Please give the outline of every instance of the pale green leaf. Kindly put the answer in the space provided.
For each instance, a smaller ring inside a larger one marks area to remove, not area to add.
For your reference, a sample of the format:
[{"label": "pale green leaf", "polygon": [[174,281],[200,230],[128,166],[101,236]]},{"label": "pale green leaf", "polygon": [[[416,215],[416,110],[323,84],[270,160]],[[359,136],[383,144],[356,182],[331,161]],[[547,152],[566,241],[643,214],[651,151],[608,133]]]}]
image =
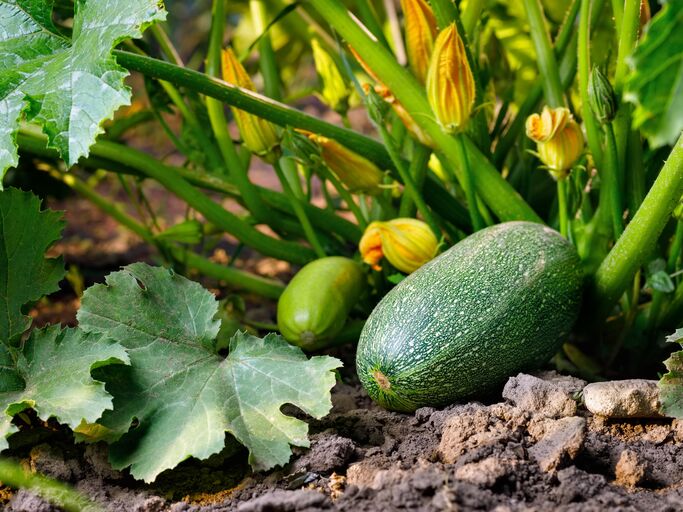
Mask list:
[{"label": "pale green leaf", "polygon": [[673,144],[683,130],[683,0],[670,0],[652,20],[643,39],[636,49],[630,61],[634,70],[626,84],[625,100],[636,104],[633,114],[633,124],[635,129],[640,129],[647,138],[652,147],[657,147],[667,144]]},{"label": "pale green leaf", "polygon": [[[670,417],[683,418],[683,351],[673,352],[664,363],[668,371],[659,381],[661,408],[663,414]],[[679,328],[672,334],[666,337],[666,341],[672,343],[678,343],[683,345],[683,328]]]},{"label": "pale green leaf", "polygon": [[22,314],[22,306],[58,289],[58,284],[64,274],[62,258],[48,259],[44,257],[46,251],[59,237],[64,225],[59,212],[40,211],[40,200],[32,194],[11,188],[0,193],[0,343],[7,343],[16,341],[29,325],[29,319]]},{"label": "pale green leaf", "polygon": [[9,423],[14,415],[28,408],[33,408],[43,421],[52,417],[74,429],[82,422],[95,422],[102,414],[104,410],[112,408],[112,397],[105,389],[104,384],[91,378],[91,370],[114,364],[128,363],[128,356],[122,346],[100,335],[85,333],[78,329],[61,330],[58,325],[41,330],[34,330],[21,349],[0,345],[0,409],[2,413],[0,420],[0,450],[7,447],[6,437],[16,429]]},{"label": "pale green leaf", "polygon": [[53,0],[0,0],[0,123],[0,182],[6,170],[19,162],[15,139],[23,111],[27,120],[40,123],[48,137],[50,147],[55,147],[70,167],[82,156],[87,154],[96,137],[102,130],[100,124],[110,118],[119,107],[130,103],[130,89],[123,84],[128,72],[116,64],[111,54],[112,48],[124,39],[140,37],[148,24],[166,17],[159,0],[76,0],[72,40],[67,39],[58,32],[51,21]]},{"label": "pale green leaf", "polygon": [[[105,412],[100,422],[112,431],[118,431],[122,437],[110,447],[110,460],[115,468],[131,467],[132,475],[150,482],[161,472],[189,457],[205,458],[223,449],[227,431],[250,450],[250,464],[258,471],[288,462],[291,453],[290,445],[308,446],[306,423],[281,413],[282,404],[292,404],[314,417],[323,417],[331,407],[330,390],[336,380],[333,370],[342,364],[337,360],[326,356],[308,359],[301,351],[273,333],[262,339],[239,332],[231,340],[227,359],[217,354],[214,342],[220,325],[214,319],[218,304],[213,295],[198,285],[166,269],[134,264],[107,276],[106,285],[93,286],[85,292],[78,316],[80,328],[111,337],[127,348],[131,358],[131,367],[105,368],[101,373],[114,397],[114,410]],[[137,419],[137,426],[128,431],[133,419]]]}]

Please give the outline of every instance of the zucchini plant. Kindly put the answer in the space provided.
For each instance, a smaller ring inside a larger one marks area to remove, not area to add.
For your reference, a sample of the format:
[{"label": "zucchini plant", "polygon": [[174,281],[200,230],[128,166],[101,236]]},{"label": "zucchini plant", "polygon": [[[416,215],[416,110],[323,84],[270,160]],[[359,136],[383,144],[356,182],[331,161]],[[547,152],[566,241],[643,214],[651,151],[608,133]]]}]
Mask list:
[{"label": "zucchini plant", "polygon": [[[587,283],[581,322],[566,340],[555,364],[589,376],[652,372],[666,354],[658,342],[683,322],[683,148],[680,80],[683,63],[683,0],[673,0],[641,13],[642,1],[566,0],[556,6],[565,16],[549,18],[541,2],[403,0],[400,8],[360,0],[350,9],[341,0],[278,1],[251,0],[248,15],[222,0],[212,1],[211,26],[203,42],[188,52],[179,51],[166,29],[164,6],[156,0],[76,1],[73,6],[25,0],[0,0],[2,78],[0,87],[0,169],[9,182],[36,166],[89,200],[154,247],[165,260],[179,269],[193,268],[238,290],[277,300],[285,288],[281,282],[213,261],[210,254],[219,236],[228,235],[239,241],[232,264],[243,246],[299,267],[332,256],[365,261],[369,302],[377,302],[410,271],[474,233],[508,221],[532,222],[556,229],[576,248]],[[131,267],[112,278],[109,288],[94,288],[84,299],[84,329],[128,343],[144,343],[133,335],[119,340],[113,327],[96,323],[87,313],[101,295],[139,293],[131,284],[142,271],[145,279],[172,293],[180,278]],[[187,216],[177,227],[161,221],[144,192],[151,180],[188,204]],[[175,157],[171,163],[133,146],[133,127],[164,133],[164,144]],[[135,217],[96,190],[95,182],[113,174],[141,214]],[[249,172],[255,159],[272,170],[276,186],[260,186]],[[346,318],[356,287],[334,308],[333,332]],[[197,352],[214,336],[214,325],[207,320],[191,344]],[[309,113],[312,102],[321,100],[334,114],[334,123]],[[132,93],[123,81],[130,71],[145,81]],[[365,109],[373,134],[349,113]],[[113,113],[134,98],[137,108]],[[107,414],[113,425],[130,419]],[[305,70],[315,64],[316,82]],[[130,409],[129,415],[152,413]]]}]

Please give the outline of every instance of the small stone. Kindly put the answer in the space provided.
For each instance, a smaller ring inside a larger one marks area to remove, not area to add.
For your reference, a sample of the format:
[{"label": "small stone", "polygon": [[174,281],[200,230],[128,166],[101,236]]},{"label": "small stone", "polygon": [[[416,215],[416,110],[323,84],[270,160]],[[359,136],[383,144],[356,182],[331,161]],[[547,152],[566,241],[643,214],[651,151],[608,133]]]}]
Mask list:
[{"label": "small stone", "polygon": [[544,427],[544,435],[537,443],[529,448],[529,455],[536,461],[543,471],[554,472],[567,462],[574,459],[582,449],[585,437],[586,425],[586,419],[579,417],[568,417],[548,422]]},{"label": "small stone", "polygon": [[301,510],[316,510],[327,509],[332,504],[326,495],[320,492],[311,490],[300,490],[294,491],[274,490],[248,502],[244,503],[237,508],[237,512],[293,512]]},{"label": "small stone", "polygon": [[503,444],[511,440],[514,434],[506,423],[484,406],[473,404],[457,409],[444,423],[438,453],[442,462],[449,463],[455,463],[463,455],[479,447]]},{"label": "small stone", "polygon": [[652,418],[661,417],[658,385],[657,380],[632,379],[627,380],[591,383],[584,388],[583,395],[586,407],[592,414],[613,418]]},{"label": "small stone", "polygon": [[576,401],[572,397],[573,392],[580,390],[577,385],[573,386],[542,379],[534,376],[520,373],[515,377],[511,377],[505,385],[502,396],[520,408],[533,414],[553,418],[572,416],[576,415],[577,407]]},{"label": "small stone", "polygon": [[642,483],[645,477],[647,470],[646,464],[640,462],[637,455],[633,450],[626,449],[621,452],[621,454],[615,469],[615,474],[617,483],[629,487],[635,487]]},{"label": "small stone", "polygon": [[343,468],[350,459],[354,456],[355,450],[355,446],[352,440],[335,434],[330,434],[324,433],[313,436],[310,450],[306,451],[302,456],[293,463],[292,468],[292,472],[305,471],[313,471],[319,473],[330,473],[336,469]]},{"label": "small stone", "polygon": [[516,461],[492,456],[477,462],[469,463],[457,468],[455,472],[455,478],[476,485],[487,488],[493,487],[500,479],[514,471]]}]

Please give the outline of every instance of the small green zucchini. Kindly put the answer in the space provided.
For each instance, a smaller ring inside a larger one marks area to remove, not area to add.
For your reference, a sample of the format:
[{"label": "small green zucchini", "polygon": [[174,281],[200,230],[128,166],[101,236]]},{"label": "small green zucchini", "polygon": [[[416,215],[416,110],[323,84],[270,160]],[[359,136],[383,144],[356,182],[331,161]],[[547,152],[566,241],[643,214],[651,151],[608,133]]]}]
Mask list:
[{"label": "small green zucchini", "polygon": [[318,259],[304,266],[293,278],[279,299],[277,311],[278,328],[287,341],[306,350],[318,350],[324,348],[334,341],[334,337],[342,330],[353,307],[357,304],[365,289],[366,277],[360,264],[350,259],[336,256]]}]

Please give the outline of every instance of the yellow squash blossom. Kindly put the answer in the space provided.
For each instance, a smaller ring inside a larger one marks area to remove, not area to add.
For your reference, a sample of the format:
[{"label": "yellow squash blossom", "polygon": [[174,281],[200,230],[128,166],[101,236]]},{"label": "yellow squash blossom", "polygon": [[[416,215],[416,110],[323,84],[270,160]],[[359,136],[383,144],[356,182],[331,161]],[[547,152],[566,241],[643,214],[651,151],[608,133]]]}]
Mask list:
[{"label": "yellow squash blossom", "polygon": [[545,106],[541,114],[533,114],[527,118],[526,125],[527,136],[536,142],[539,158],[548,168],[552,176],[556,179],[563,179],[567,177],[572,167],[583,153],[584,141],[580,126],[576,122],[568,109],[561,107],[552,109]]},{"label": "yellow squash blossom", "polygon": [[424,84],[426,80],[437,31],[436,19],[428,3],[424,0],[402,0],[401,4],[404,15],[406,46],[409,64],[411,69],[420,82]]},{"label": "yellow squash blossom", "polygon": [[468,62],[463,41],[459,35],[455,24],[453,23],[439,33],[435,43],[426,82],[427,96],[433,111],[442,128],[449,133],[462,132],[466,127],[475,103],[475,85],[473,75]]},{"label": "yellow squash blossom", "polygon": [[[256,155],[265,156],[271,152],[279,143],[279,136],[275,126],[271,123],[259,117],[236,108],[231,108],[243,141],[247,148]],[[255,91],[255,88],[245,69],[235,55],[232,49],[228,48],[222,51],[222,73],[224,81],[248,90]]]},{"label": "yellow squash blossom", "polygon": [[405,273],[411,273],[435,257],[438,247],[438,240],[430,228],[425,222],[411,218],[397,218],[385,222],[379,221],[372,222],[366,229],[358,247],[364,261],[376,270],[380,270],[379,262],[384,257],[397,269]]},{"label": "yellow squash blossom", "polygon": [[351,192],[360,192],[370,194],[377,194],[382,190],[380,186],[383,182],[384,174],[374,163],[362,156],[350,150],[335,140],[313,133],[302,131],[311,140],[317,143],[321,150],[321,156],[326,165]]}]

